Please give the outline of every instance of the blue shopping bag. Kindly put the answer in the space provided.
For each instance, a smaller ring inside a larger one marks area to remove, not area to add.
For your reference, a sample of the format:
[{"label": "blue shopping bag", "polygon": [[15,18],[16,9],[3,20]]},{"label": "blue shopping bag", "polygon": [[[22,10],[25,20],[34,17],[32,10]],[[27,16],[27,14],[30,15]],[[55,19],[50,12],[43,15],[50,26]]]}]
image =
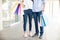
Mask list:
[{"label": "blue shopping bag", "polygon": [[42,23],[43,27],[46,26],[46,23],[43,16],[42,17]]}]

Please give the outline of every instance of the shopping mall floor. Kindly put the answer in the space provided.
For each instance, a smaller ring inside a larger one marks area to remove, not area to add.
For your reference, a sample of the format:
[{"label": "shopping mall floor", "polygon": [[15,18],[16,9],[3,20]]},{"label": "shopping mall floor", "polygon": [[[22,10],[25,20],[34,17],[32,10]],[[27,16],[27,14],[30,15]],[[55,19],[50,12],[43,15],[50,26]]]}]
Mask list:
[{"label": "shopping mall floor", "polygon": [[[59,28],[51,26],[48,26],[44,28],[44,34],[42,39],[40,39],[37,37],[30,37],[24,38],[23,35],[23,22],[18,22],[14,24],[13,24],[6,28],[1,31],[0,32],[0,40],[60,40],[59,36],[60,38],[60,32],[59,30],[58,32]],[[34,30],[35,30],[34,26],[34,22],[32,22],[32,34],[34,34]],[[27,30],[28,30],[28,22],[27,24]],[[27,32],[28,32],[28,31],[27,31]]]}]

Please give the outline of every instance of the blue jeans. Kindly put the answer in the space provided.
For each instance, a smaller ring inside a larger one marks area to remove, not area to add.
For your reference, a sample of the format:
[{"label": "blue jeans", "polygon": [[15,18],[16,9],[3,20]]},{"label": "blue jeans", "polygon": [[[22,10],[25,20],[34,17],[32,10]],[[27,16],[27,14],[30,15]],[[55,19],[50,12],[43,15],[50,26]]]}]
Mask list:
[{"label": "blue jeans", "polygon": [[[38,26],[38,22],[40,22],[40,15],[42,15],[42,11],[38,12],[33,12],[34,19],[35,25],[35,31],[37,35],[39,33]],[[40,27],[40,31],[43,32],[43,28],[41,29]]]},{"label": "blue jeans", "polygon": [[26,10],[24,10],[24,15],[23,16],[24,22],[23,27],[24,31],[26,31],[26,27],[27,21],[27,16],[29,19],[29,31],[31,31],[32,25],[32,10],[30,9]]}]

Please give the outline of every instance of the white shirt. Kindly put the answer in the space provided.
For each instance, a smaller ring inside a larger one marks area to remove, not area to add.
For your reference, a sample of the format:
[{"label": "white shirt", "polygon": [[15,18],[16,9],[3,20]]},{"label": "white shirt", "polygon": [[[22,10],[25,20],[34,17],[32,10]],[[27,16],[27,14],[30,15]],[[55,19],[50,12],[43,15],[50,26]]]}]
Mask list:
[{"label": "white shirt", "polygon": [[24,0],[24,4],[26,6],[22,9],[25,9],[23,10],[32,9],[33,2],[30,0]]},{"label": "white shirt", "polygon": [[42,5],[44,4],[44,0],[33,0],[33,7],[32,11],[34,12],[38,12],[42,10]]}]

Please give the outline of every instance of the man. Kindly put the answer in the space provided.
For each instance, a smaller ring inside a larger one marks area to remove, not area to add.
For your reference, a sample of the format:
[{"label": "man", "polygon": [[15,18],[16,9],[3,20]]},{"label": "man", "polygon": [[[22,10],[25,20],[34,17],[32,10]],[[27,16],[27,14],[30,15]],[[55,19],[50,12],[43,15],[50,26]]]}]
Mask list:
[{"label": "man", "polygon": [[[41,38],[43,34],[43,27],[41,21],[40,17],[41,18],[42,17],[42,13],[44,10],[45,5],[45,1],[43,0],[32,0],[33,2],[33,9],[32,9],[34,17],[35,27],[35,35],[34,33],[33,38],[34,36],[38,36],[38,34],[40,39]],[[39,35],[38,24],[39,22],[40,24],[40,35]]]},{"label": "man", "polygon": [[22,4],[24,12],[23,18],[24,20],[23,28],[24,30],[24,37],[28,37],[28,35],[26,31],[26,30],[27,18],[29,18],[29,36],[32,36],[31,32],[32,24],[31,25],[32,19],[32,1],[30,0],[22,0]]}]

